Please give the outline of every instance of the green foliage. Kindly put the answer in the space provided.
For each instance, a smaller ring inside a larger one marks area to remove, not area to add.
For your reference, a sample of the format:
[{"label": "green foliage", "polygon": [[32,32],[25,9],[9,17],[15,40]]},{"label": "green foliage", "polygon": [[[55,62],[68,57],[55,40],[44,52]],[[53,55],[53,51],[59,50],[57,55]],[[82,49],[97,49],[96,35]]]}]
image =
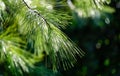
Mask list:
[{"label": "green foliage", "polygon": [[73,20],[76,25],[79,24],[78,28],[79,27],[80,28],[87,24],[89,19],[90,18],[93,23],[93,26],[94,24],[96,28],[96,26],[103,27],[105,26],[101,26],[105,23],[102,21],[107,21],[106,24],[109,24],[111,19],[111,17],[106,14],[114,13],[115,11],[112,7],[108,6],[110,4],[111,0],[80,0],[82,1],[76,0],[71,1],[73,0],[67,0],[68,5],[72,11],[73,16],[74,20]]},{"label": "green foliage", "polygon": [[[48,58],[47,57],[48,62],[46,64],[51,66],[51,70],[52,69],[55,71],[57,71],[58,67],[60,70],[61,66],[62,66],[64,70],[68,69],[72,67],[73,67],[74,63],[76,60],[76,54],[78,54],[81,58],[84,54],[84,52],[76,47],[76,45],[59,29],[61,28],[65,28],[65,26],[69,23],[66,21],[70,19],[69,14],[68,16],[66,11],[66,13],[64,13],[60,11],[54,10],[53,5],[44,0],[43,1],[41,0],[39,5],[39,0],[33,0],[35,1],[27,0],[5,0],[0,0],[0,25],[0,65],[3,65],[4,69],[4,73],[5,75],[9,75],[10,72],[12,76],[13,75],[16,76],[21,75],[19,76],[32,72],[32,69],[35,69],[35,67],[39,67],[37,68],[41,67],[39,66],[34,65],[39,62],[40,63],[43,59],[43,58],[47,56]],[[8,70],[8,74],[7,72]]]},{"label": "green foliage", "polygon": [[[19,0],[0,0],[0,67],[2,66],[4,71],[0,70],[0,74],[3,74],[8,76],[9,74],[13,76],[38,75],[44,76],[49,75],[49,76],[53,76],[57,75],[51,72],[56,72],[60,69],[68,70],[70,68],[74,67],[74,64],[77,60],[78,56],[83,57],[84,56],[84,52],[69,38],[62,31],[63,29],[67,29],[67,25],[71,24],[71,20],[77,15],[78,18],[86,18],[91,17],[93,20],[97,18],[99,19],[102,15],[105,15],[105,13],[113,13],[114,11],[115,10],[111,8],[106,5],[109,4],[111,0],[80,0],[82,1],[77,0],[73,1],[69,0]],[[83,72],[87,72],[87,67],[83,67]],[[106,45],[110,44],[109,43],[109,40],[105,40]],[[106,23],[109,23],[109,19],[106,19]],[[48,68],[54,70],[53,71],[46,69]],[[71,17],[71,10],[73,15]],[[44,65],[39,64],[44,63]],[[105,62],[106,66],[107,62]],[[45,66],[46,65],[47,68]]]},{"label": "green foliage", "polygon": [[107,4],[109,4],[111,0],[81,0],[83,1],[76,0],[74,1],[74,5],[71,0],[68,0],[68,3],[72,10],[73,10],[78,13],[79,16],[82,17],[97,17],[99,13],[99,16],[101,12],[112,13],[115,11],[114,9],[107,6]]}]

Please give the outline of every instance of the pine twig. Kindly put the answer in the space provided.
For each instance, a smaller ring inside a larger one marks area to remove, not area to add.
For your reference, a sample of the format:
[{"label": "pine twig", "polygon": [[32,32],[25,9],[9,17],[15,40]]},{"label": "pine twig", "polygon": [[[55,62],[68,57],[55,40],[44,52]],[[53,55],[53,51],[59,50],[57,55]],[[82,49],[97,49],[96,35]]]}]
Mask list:
[{"label": "pine twig", "polygon": [[35,10],[28,5],[25,1],[26,0],[22,0],[23,2],[26,6],[26,7],[35,13],[40,17],[42,18],[46,25],[47,24],[48,24],[46,19],[36,10]]}]

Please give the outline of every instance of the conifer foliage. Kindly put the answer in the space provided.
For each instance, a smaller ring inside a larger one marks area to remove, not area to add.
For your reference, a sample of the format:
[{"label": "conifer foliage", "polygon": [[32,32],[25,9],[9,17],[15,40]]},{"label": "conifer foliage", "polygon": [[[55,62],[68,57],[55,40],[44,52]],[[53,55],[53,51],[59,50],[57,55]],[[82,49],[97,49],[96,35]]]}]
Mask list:
[{"label": "conifer foliage", "polygon": [[57,11],[53,9],[52,2],[48,3],[44,0],[43,1],[41,0],[40,3],[36,0],[37,1],[23,0],[4,0],[6,1],[1,0],[1,5],[0,16],[1,14],[0,21],[1,19],[0,31],[1,35],[0,36],[0,64],[4,66],[5,70],[9,71],[14,75],[23,75],[24,71],[25,73],[29,73],[30,72],[32,68],[38,67],[40,66],[35,66],[35,63],[40,62],[43,58],[43,57],[45,53],[47,57],[48,56],[46,60],[48,60],[46,64],[49,65],[50,63],[51,68],[55,71],[62,66],[64,69],[65,70],[73,66],[73,62],[74,63],[76,59],[75,55],[78,54],[79,56],[83,56],[83,52],[77,48],[74,44],[60,29],[65,27],[61,20],[66,23],[66,21],[63,21],[70,17],[66,15],[68,14],[62,14],[62,12],[59,12],[59,14],[57,14],[58,12]]},{"label": "conifer foliage", "polygon": [[[81,56],[80,57],[84,56],[84,52],[76,46],[74,42],[70,41],[72,40],[66,36],[61,30],[62,29],[66,29],[66,25],[70,24],[68,22],[71,18],[69,14],[71,13],[67,12],[67,11],[63,11],[63,9],[68,8],[69,12],[71,7],[73,12],[73,8],[71,6],[71,0],[66,1],[66,0],[57,1],[53,0],[0,0],[0,66],[1,70],[0,75],[4,74],[6,75],[10,74],[13,76],[24,76],[24,74],[28,74],[33,72],[41,66],[35,65],[39,63],[39,64],[43,62],[43,60],[45,61],[45,65],[50,68],[56,71],[62,67],[65,71],[66,70],[74,66],[74,64],[77,60],[76,59],[77,56]],[[85,0],[81,0],[81,2]],[[76,1],[80,1],[78,0],[76,0]],[[75,4],[78,5],[80,4]]]}]

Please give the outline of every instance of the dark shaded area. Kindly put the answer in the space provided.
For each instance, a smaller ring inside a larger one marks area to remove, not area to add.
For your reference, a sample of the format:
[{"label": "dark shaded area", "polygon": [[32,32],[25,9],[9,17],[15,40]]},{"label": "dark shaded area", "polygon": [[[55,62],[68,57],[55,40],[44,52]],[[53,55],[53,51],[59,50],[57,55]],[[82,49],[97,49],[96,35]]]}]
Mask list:
[{"label": "dark shaded area", "polygon": [[[73,27],[71,27],[71,26],[67,28],[69,30],[65,30],[66,34],[75,42],[81,47],[81,49],[85,51],[86,53],[85,57],[81,59],[79,57],[78,59],[78,63],[76,63],[75,67],[70,69],[71,70],[65,71],[63,72],[63,76],[120,76],[120,1],[118,0],[112,0],[111,4],[109,5],[112,7],[117,11],[112,14],[110,14],[106,13],[106,17],[107,17],[111,20],[108,23],[106,22],[110,20],[106,20],[106,18],[102,18],[98,21],[96,23],[90,18],[85,19],[79,18],[76,19],[79,21],[74,22]],[[96,24],[100,24],[99,26]]]}]

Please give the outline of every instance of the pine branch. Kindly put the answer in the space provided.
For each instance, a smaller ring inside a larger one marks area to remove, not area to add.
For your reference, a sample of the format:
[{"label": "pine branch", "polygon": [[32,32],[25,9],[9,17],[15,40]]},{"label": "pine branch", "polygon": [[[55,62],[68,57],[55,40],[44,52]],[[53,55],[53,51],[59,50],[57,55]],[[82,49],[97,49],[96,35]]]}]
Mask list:
[{"label": "pine branch", "polygon": [[[34,52],[37,56],[41,55],[41,54],[44,50],[48,56],[50,60],[47,64],[49,65],[50,63],[53,65],[51,65],[54,71],[58,70],[58,67],[59,69],[61,65],[65,71],[66,70],[72,67],[73,67],[74,62],[76,62],[76,54],[80,56],[81,58],[84,54],[84,52],[76,47],[72,41],[59,29],[55,26],[56,25],[50,22],[48,23],[46,19],[37,11],[28,6],[26,2],[23,0],[25,5],[26,5],[28,9],[30,9],[33,13],[37,14],[40,18],[42,18],[45,24],[37,24],[37,25],[41,25],[40,27],[36,28],[35,28],[33,36],[32,33],[29,38],[32,38],[33,41],[35,41],[34,46],[35,52]],[[36,26],[36,23],[36,22],[40,22],[40,20],[37,21],[31,25],[32,26]],[[34,38],[31,37],[35,36],[34,37]],[[62,63],[62,64],[59,63],[63,62]],[[35,18],[37,18],[36,16]],[[58,22],[57,24],[59,24]],[[48,25],[50,26],[47,26]],[[57,55],[58,54],[60,55]]]},{"label": "pine branch", "polygon": [[46,25],[47,24],[48,24],[46,19],[36,10],[35,10],[28,5],[25,1],[26,0],[22,0],[23,2],[29,10],[35,13],[40,17],[42,18]]},{"label": "pine branch", "polygon": [[[38,9],[36,10],[30,7],[25,0],[22,0],[23,3],[20,2],[18,4],[19,6],[17,7],[11,7],[16,5],[13,3],[15,1],[13,0],[8,6],[10,6],[10,12],[16,15],[11,15],[13,16],[11,20],[11,16],[9,17],[8,18],[8,23],[6,23],[8,26],[4,33],[2,33],[1,38],[5,40],[8,43],[6,43],[3,41],[4,44],[2,44],[2,51],[0,51],[1,54],[4,55],[4,51],[6,51],[5,55],[9,57],[6,58],[5,56],[5,58],[10,66],[12,66],[12,71],[17,71],[15,67],[19,68],[19,72],[23,71],[22,70],[26,72],[29,72],[27,65],[34,65],[34,64],[36,61],[34,57],[37,57],[36,58],[39,63],[41,60],[40,56],[43,56],[43,52],[45,52],[47,55],[50,61],[46,64],[50,64],[51,68],[56,71],[57,70],[62,66],[64,70],[66,70],[74,66],[73,64],[76,62],[76,54],[80,56],[81,58],[84,54],[84,52],[77,47],[57,26],[65,26],[60,24],[65,22],[64,19],[67,20],[66,16],[69,17],[63,12],[59,12],[52,11],[53,13],[46,11],[48,10],[42,10],[42,12],[40,7],[40,11],[43,13],[39,13]],[[26,39],[24,40],[23,41],[25,41],[26,45],[22,45],[28,48],[30,48],[27,52],[26,50],[28,49],[21,49],[22,44],[20,44],[22,41],[22,40],[18,41],[17,39],[22,39],[22,38]],[[32,55],[33,57],[28,57],[30,56],[26,54],[29,53],[30,53],[29,50],[33,50]],[[11,36],[16,34],[17,32],[18,36],[14,37]],[[12,52],[13,54],[9,54],[8,50]],[[16,62],[13,56],[12,55],[14,54],[15,58],[16,56]],[[17,31],[15,31],[10,29],[14,29]],[[20,61],[20,60],[18,59],[22,59],[21,63]],[[32,46],[27,46],[27,44],[30,45]],[[31,62],[31,58],[32,60],[34,62]],[[10,1],[6,2],[6,4]],[[22,9],[18,9],[18,7],[20,8]],[[63,18],[63,22],[61,21]],[[30,62],[29,64],[29,60],[30,58]],[[20,3],[22,5],[19,5],[19,4]],[[26,64],[22,64],[22,63],[24,63]],[[21,36],[18,35],[20,34]],[[6,59],[9,58],[8,60]],[[12,12],[14,11],[14,13]],[[44,13],[45,11],[46,13]],[[45,14],[47,13],[47,15]],[[38,65],[37,67],[39,67]],[[25,8],[26,7],[28,8]],[[15,12],[14,10],[15,9]],[[26,10],[27,9],[29,10]],[[67,21],[66,22],[67,24]],[[25,37],[22,37],[23,36]],[[14,45],[15,44],[17,45]],[[8,45],[10,46],[7,46]],[[22,52],[24,53],[21,53]]]}]

